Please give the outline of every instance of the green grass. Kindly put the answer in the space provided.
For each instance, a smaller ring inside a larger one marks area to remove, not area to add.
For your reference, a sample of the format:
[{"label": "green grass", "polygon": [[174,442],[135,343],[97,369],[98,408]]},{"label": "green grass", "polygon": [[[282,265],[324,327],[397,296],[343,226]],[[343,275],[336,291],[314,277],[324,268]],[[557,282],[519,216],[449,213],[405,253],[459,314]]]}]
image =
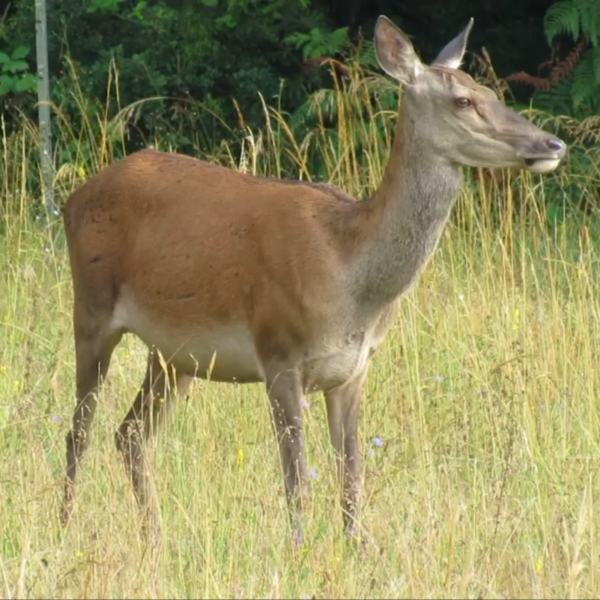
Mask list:
[{"label": "green grass", "polygon": [[[114,433],[133,400],[145,368],[145,349],[137,339],[128,336],[115,352],[94,425],[92,443],[80,472],[74,517],[66,531],[59,524],[65,441],[74,404],[74,360],[71,318],[72,290],[61,225],[43,230],[28,217],[35,142],[30,124],[3,142],[2,226],[0,245],[0,596],[8,598],[260,598],[404,598],[425,597],[596,598],[600,592],[600,516],[597,509],[600,426],[600,303],[597,224],[573,219],[552,226],[541,208],[544,177],[506,174],[499,181],[466,185],[439,248],[416,287],[405,298],[394,328],[372,361],[360,422],[364,485],[362,524],[372,539],[363,558],[351,551],[343,540],[334,465],[321,395],[310,396],[306,417],[309,463],[316,472],[306,515],[306,544],[298,553],[290,551],[282,479],[264,391],[260,385],[235,386],[198,380],[158,439],[153,455],[152,472],[161,508],[164,544],[154,561],[140,534],[137,509],[114,443]],[[291,156],[303,176],[307,143],[320,152],[332,180],[355,194],[379,181],[387,138],[365,129],[362,140],[366,164],[361,164],[341,135],[336,144],[321,130],[308,141],[294,142],[282,116],[272,112],[265,135],[271,143],[249,141],[242,161],[225,148],[220,162],[255,171],[279,173],[279,157]],[[56,181],[61,196],[110,158],[106,134],[85,150],[92,159],[63,164]],[[567,161],[554,180],[555,189],[573,178]],[[345,131],[356,131],[371,118],[346,123]],[[598,185],[596,173],[579,185]],[[353,95],[337,99],[339,109]]]}]

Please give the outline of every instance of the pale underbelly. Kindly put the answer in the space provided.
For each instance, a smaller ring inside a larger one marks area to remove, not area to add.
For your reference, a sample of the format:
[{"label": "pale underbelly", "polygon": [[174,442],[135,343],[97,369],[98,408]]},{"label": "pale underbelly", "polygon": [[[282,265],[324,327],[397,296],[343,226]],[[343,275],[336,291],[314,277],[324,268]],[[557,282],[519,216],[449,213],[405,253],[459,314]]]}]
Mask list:
[{"label": "pale underbelly", "polygon": [[138,308],[130,297],[123,295],[116,305],[111,326],[116,329],[124,329],[140,338],[147,346],[157,348],[165,361],[171,363],[180,371],[199,378],[217,381],[245,383],[264,381],[264,374],[257,355],[253,339],[247,326],[233,324],[207,329],[200,329],[186,323],[173,327],[145,314]]},{"label": "pale underbelly", "polygon": [[[122,297],[116,305],[111,325],[114,329],[125,330],[139,337],[147,346],[156,348],[166,362],[173,364],[178,371],[203,379],[222,382],[241,383],[265,382],[268,365],[263,365],[257,353],[251,331],[244,323],[221,325],[208,328],[199,328],[193,325],[183,324],[175,328],[148,316],[139,309],[131,298]],[[323,340],[314,347],[302,348],[301,359],[292,364],[282,365],[282,369],[299,375],[305,393],[327,390],[341,385],[358,374],[367,364],[372,348],[362,333],[349,335],[340,340]]]}]

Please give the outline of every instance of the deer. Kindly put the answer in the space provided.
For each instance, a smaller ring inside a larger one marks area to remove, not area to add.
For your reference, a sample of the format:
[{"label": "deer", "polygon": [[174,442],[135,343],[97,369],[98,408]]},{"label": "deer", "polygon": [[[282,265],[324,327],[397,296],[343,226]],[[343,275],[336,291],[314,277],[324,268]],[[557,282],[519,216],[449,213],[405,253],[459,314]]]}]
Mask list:
[{"label": "deer", "polygon": [[133,403],[116,432],[115,440],[145,525],[158,520],[159,506],[151,492],[146,448],[195,379],[263,386],[277,445],[292,538],[302,544],[304,508],[309,484],[303,425],[303,402],[309,394],[322,393],[339,482],[343,531],[347,538],[358,539],[361,485],[358,426],[361,401],[371,359],[393,325],[403,296],[414,286],[435,251],[461,187],[462,167],[521,169],[544,175],[556,169],[567,150],[566,143],[506,106],[491,89],[476,82],[461,66],[473,20],[427,65],[420,60],[408,36],[383,14],[375,21],[374,44],[378,65],[402,87],[393,142],[379,187],[362,201],[327,183],[257,176],[178,153],[144,149],[109,164],[70,193],[62,211],[73,290],[76,404],[66,442],[66,469],[60,519],[65,526],[72,516],[77,471],[88,446],[100,388],[107,375],[113,351],[127,332],[136,336],[149,348],[145,377]]}]

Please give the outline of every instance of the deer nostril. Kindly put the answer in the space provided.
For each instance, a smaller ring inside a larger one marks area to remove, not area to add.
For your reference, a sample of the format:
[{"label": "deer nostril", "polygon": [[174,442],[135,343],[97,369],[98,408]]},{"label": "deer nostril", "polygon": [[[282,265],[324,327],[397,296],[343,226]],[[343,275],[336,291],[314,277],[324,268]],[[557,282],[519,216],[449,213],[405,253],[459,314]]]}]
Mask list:
[{"label": "deer nostril", "polygon": [[564,150],[566,148],[566,144],[561,140],[557,138],[552,138],[554,139],[548,139],[546,142],[547,147],[551,150],[556,152],[560,152]]}]

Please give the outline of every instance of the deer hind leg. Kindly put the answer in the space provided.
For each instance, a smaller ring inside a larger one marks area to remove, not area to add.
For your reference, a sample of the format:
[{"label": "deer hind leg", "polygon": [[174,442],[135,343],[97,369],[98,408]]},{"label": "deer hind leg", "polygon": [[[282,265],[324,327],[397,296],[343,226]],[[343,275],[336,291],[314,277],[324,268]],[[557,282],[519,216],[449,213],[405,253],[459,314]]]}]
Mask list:
[{"label": "deer hind leg", "polygon": [[99,388],[107,374],[112,354],[122,335],[121,331],[110,330],[109,319],[104,313],[92,314],[76,302],[74,314],[76,372],[76,406],[72,419],[72,428],[66,436],[66,472],[63,502],[60,515],[61,524],[65,526],[71,517],[75,492],[75,482],[79,465],[90,443],[90,431],[97,405],[97,395]]},{"label": "deer hind leg", "polygon": [[161,364],[157,351],[153,349],[149,353],[145,378],[133,404],[117,431],[115,440],[117,448],[123,457],[127,474],[131,482],[137,502],[142,512],[143,528],[146,533],[150,525],[157,536],[160,532],[156,502],[150,498],[148,464],[145,454],[145,443],[155,436],[171,411],[174,400],[177,396],[184,397],[187,393],[193,377],[177,373],[173,365],[165,363]]},{"label": "deer hind leg", "polygon": [[342,385],[327,391],[325,397],[329,428],[331,441],[335,452],[339,479],[341,486],[341,501],[343,513],[343,522],[346,535],[352,539],[357,539],[356,523],[358,514],[358,506],[360,487],[358,428],[358,420],[361,399],[367,368],[363,372]]},{"label": "deer hind leg", "polygon": [[267,390],[270,402],[272,422],[277,437],[284,480],[288,510],[294,540],[298,545],[303,542],[301,519],[303,506],[303,497],[306,491],[307,471],[304,442],[302,402],[304,396],[302,388],[300,374],[295,370],[283,370],[269,369],[266,380]]}]

